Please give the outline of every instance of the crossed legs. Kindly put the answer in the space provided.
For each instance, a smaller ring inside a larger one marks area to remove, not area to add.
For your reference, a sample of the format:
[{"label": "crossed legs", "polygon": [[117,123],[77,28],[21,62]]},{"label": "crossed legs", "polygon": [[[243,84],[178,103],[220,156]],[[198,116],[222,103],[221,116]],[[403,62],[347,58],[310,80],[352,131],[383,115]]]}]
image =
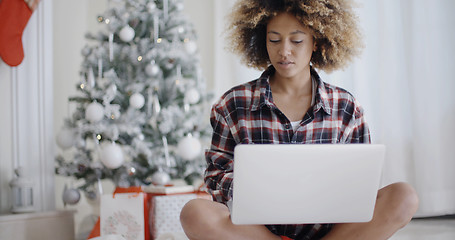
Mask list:
[{"label": "crossed legs", "polygon": [[[418,198],[416,193],[410,185],[405,183],[394,183],[379,190],[372,221],[365,223],[352,223],[336,224],[328,234],[323,238],[324,240],[341,239],[363,239],[380,240],[387,239],[408,223],[417,210],[418,206]],[[192,240],[198,240],[211,239],[222,240],[234,239],[238,240],[247,239],[274,239],[278,240],[281,238],[273,234],[264,226],[260,225],[235,225],[231,222],[228,208],[222,204],[202,199],[196,199],[187,203],[182,210],[180,217],[183,229],[188,237]]]}]

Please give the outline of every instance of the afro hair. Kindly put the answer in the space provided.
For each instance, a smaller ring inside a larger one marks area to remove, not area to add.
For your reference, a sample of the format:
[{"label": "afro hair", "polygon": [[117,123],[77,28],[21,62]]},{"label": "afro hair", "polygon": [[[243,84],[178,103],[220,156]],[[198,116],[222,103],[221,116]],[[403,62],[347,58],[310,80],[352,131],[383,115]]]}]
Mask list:
[{"label": "afro hair", "polygon": [[229,16],[229,24],[227,30],[230,43],[230,50],[240,55],[243,61],[246,65],[260,70],[264,70],[271,64],[268,55],[266,45],[266,31],[267,25],[271,18],[282,12],[286,12],[293,15],[305,26],[311,29],[314,33],[317,49],[313,54],[311,60],[312,67],[328,72],[346,67],[348,63],[352,61],[354,57],[360,54],[363,45],[360,32],[357,25],[358,19],[353,10],[353,2],[348,0],[239,0],[235,5],[232,12]]}]

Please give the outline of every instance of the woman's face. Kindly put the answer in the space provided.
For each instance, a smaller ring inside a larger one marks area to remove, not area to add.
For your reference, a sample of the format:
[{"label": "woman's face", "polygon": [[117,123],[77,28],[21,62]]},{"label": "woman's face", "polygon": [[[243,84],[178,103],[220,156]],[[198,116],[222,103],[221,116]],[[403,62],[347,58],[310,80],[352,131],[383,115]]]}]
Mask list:
[{"label": "woman's face", "polygon": [[316,46],[313,40],[313,35],[312,30],[302,25],[293,15],[286,13],[281,13],[271,19],[267,26],[267,33],[266,37],[267,45],[267,50],[271,63],[274,66],[279,77],[286,78],[296,78],[303,77],[303,74],[308,72],[311,58],[313,51],[316,50]]}]

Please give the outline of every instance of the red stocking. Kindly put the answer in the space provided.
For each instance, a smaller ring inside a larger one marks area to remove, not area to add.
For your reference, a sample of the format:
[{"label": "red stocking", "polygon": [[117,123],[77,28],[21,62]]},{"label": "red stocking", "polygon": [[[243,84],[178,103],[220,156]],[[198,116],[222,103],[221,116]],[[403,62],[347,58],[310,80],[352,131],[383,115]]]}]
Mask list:
[{"label": "red stocking", "polygon": [[20,64],[24,57],[22,42],[22,35],[27,23],[31,16],[39,1],[40,0],[0,0],[0,56],[4,62],[11,66],[16,66]]}]

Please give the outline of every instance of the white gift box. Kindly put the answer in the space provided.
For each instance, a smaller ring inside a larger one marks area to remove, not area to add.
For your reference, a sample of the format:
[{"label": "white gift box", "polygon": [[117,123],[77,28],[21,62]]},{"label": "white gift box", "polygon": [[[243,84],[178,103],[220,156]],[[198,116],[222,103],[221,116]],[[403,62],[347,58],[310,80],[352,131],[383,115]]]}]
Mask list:
[{"label": "white gift box", "polygon": [[101,196],[100,209],[100,236],[119,235],[128,240],[145,240],[145,228],[144,203],[144,193],[116,193],[115,195],[111,194],[106,194]]},{"label": "white gift box", "polygon": [[189,201],[198,197],[196,194],[179,194],[177,195],[170,195],[156,196],[152,197],[151,202],[151,215],[151,231],[153,239],[160,239],[161,236],[170,235],[177,235],[183,233],[183,229],[180,222],[180,213],[184,205]]}]

